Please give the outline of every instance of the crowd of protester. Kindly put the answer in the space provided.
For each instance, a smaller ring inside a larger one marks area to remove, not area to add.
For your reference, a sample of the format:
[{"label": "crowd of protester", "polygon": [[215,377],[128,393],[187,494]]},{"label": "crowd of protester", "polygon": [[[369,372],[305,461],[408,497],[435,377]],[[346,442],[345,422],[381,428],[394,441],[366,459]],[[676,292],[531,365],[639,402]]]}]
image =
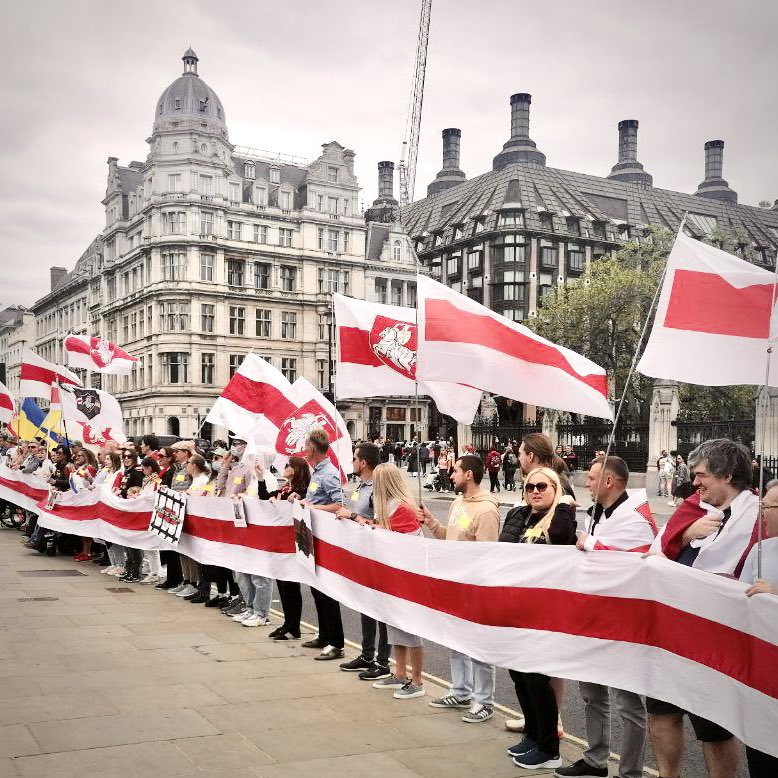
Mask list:
[{"label": "crowd of protester", "polygon": [[[354,452],[355,484],[345,487],[329,456],[329,442],[323,429],[313,429],[305,440],[304,457],[291,457],[280,475],[273,472],[274,453],[248,453],[244,440],[218,441],[206,452],[198,451],[194,441],[181,441],[165,448],[150,434],[137,444],[108,445],[96,455],[76,442],[48,450],[43,441],[15,441],[7,435],[0,439],[0,456],[10,468],[45,479],[53,493],[102,488],[127,501],[163,487],[192,495],[305,502],[340,519],[371,525],[380,531],[428,535],[447,542],[491,542],[575,546],[583,553],[612,550],[647,551],[658,531],[651,520],[630,506],[627,486],[630,475],[625,460],[599,452],[588,468],[587,488],[593,501],[582,530],[577,529],[575,494],[563,455],[544,434],[528,434],[519,445],[493,446],[484,460],[470,450],[455,457],[453,441],[416,445],[411,453],[419,464],[435,462],[454,495],[444,524],[412,495],[407,479],[394,462],[408,456],[382,443],[357,443]],[[589,683],[577,684],[585,709],[588,744],[581,760],[564,767],[559,752],[565,680],[539,673],[509,670],[523,718],[506,720],[506,728],[524,736],[506,751],[516,767],[553,770],[561,778],[606,778],[611,750],[610,709],[621,718],[620,778],[642,776],[647,741],[652,745],[660,776],[679,777],[684,746],[683,717],[687,714],[702,748],[710,778],[734,778],[738,768],[739,746],[734,736],[719,725],[660,700],[646,699],[631,692]],[[22,527],[25,547],[43,552],[68,551],[78,563],[94,562],[126,584],[150,585],[190,603],[216,609],[237,624],[249,628],[272,627],[270,616],[273,581],[267,577],[200,563],[178,552],[141,551],[97,538],[62,536],[38,525],[36,515],[27,512]],[[685,460],[664,455],[657,468],[664,496],[676,494],[672,483],[691,484],[708,504],[720,510],[695,521],[683,532],[675,562],[706,571],[696,560],[703,549],[729,542],[723,526],[748,520],[742,506],[752,499],[753,463],[744,446],[721,438],[701,444]],[[361,654],[338,667],[403,701],[424,696],[424,640],[396,625],[382,624],[364,613],[361,617]],[[430,706],[459,712],[463,723],[482,724],[494,715],[495,667],[451,649],[450,656],[451,686],[443,696],[429,700]],[[762,575],[757,578],[756,547],[724,573],[748,583],[747,596],[778,594],[778,481],[767,482],[763,504],[767,539],[762,543]],[[302,644],[320,661],[345,659],[343,627],[339,602],[313,588],[319,634]],[[284,621],[267,635],[277,641],[301,639],[302,593],[300,583],[276,580]],[[506,462],[513,471],[505,485],[521,482],[521,497],[501,523],[493,473],[505,472]],[[778,760],[747,747],[747,761],[752,778],[778,775]],[[491,492],[481,486],[488,474]]]}]

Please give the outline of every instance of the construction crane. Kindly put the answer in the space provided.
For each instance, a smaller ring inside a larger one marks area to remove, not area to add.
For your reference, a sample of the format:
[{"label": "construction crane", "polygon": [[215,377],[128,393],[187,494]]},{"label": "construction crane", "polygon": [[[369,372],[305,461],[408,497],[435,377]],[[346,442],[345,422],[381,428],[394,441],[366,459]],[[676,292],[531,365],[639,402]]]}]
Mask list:
[{"label": "construction crane", "polygon": [[409,204],[413,200],[418,150],[425,77],[432,0],[422,0],[416,56],[413,86],[399,168],[400,194],[399,201],[401,207]]}]

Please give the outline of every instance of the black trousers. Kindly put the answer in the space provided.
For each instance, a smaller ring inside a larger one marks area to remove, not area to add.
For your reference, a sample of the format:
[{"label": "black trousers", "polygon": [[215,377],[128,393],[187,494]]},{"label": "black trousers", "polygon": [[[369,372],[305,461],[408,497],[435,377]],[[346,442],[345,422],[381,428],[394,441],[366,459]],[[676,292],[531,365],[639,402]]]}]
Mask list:
[{"label": "black trousers", "polygon": [[126,549],[125,568],[127,575],[140,576],[141,566],[143,558],[143,554],[142,550],[128,547]]},{"label": "black trousers", "polygon": [[499,471],[495,471],[489,470],[490,486],[490,493],[496,490],[500,491],[499,475]]},{"label": "black trousers", "polygon": [[183,581],[182,572],[180,564],[180,559],[178,553],[170,551],[161,551],[162,560],[166,562],[166,584],[170,584],[170,588],[180,585]]},{"label": "black trousers", "polygon": [[319,638],[324,644],[342,649],[344,645],[344,636],[339,603],[332,598],[311,586],[311,591],[313,596],[317,612],[319,632]]},{"label": "black trousers", "polygon": [[[391,649],[388,642],[386,625],[364,614],[361,614],[362,642],[362,656],[366,659],[371,661],[375,658],[376,662],[383,666],[387,666]],[[376,653],[376,633],[378,633],[377,655]]]},{"label": "black trousers", "polygon": [[746,746],[746,754],[750,778],[775,778],[778,774],[778,758]]},{"label": "black trousers", "polygon": [[297,635],[300,634],[300,625],[302,610],[302,599],[301,590],[299,582],[279,580],[276,580],[276,583],[284,615],[284,622],[282,626],[286,631]]},{"label": "black trousers", "polygon": [[513,681],[519,702],[525,717],[525,735],[536,743],[540,751],[552,757],[559,757],[558,718],[558,709],[555,695],[548,676],[537,673],[527,673],[509,670],[510,677]]},{"label": "black trousers", "polygon": [[234,596],[238,589],[234,581],[231,571],[222,567],[210,565],[202,565],[202,582],[207,586],[207,590],[210,590],[210,583],[216,583],[218,594],[222,596],[226,595],[229,589],[230,594]]}]

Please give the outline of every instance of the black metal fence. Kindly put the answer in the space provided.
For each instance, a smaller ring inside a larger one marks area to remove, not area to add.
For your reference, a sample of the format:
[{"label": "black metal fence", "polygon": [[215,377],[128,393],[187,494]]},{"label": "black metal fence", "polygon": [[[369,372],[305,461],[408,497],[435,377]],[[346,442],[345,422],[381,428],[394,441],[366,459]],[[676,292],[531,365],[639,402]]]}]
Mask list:
[{"label": "black metal fence", "polygon": [[755,433],[755,420],[751,419],[741,420],[678,421],[673,423],[677,430],[677,451],[685,457],[697,446],[706,440],[721,438],[727,438],[744,444],[750,451],[754,451]]},{"label": "black metal fence", "polygon": [[479,455],[484,458],[495,441],[499,442],[502,450],[509,442],[516,441],[520,443],[524,436],[531,433],[542,431],[540,425],[536,424],[510,425],[501,425],[497,419],[491,419],[477,418],[475,423],[471,426],[474,447]]},{"label": "black metal fence", "polygon": [[[606,450],[612,427],[609,423],[590,422],[573,424],[558,424],[556,430],[559,444],[564,448],[572,448],[576,455],[576,469],[587,469],[597,452]],[[649,433],[648,424],[628,424],[620,423],[617,428],[615,438],[609,453],[623,458],[632,472],[645,472],[649,449],[648,441]]]}]

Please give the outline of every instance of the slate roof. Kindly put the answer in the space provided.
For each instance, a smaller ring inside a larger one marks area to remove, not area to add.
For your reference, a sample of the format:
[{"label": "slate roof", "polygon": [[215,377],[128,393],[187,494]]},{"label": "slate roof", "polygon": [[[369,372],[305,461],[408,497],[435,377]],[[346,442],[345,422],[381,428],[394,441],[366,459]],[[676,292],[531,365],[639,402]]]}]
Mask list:
[{"label": "slate roof", "polygon": [[384,244],[388,238],[390,233],[389,228],[376,223],[369,223],[368,228],[367,249],[366,256],[367,260],[380,260]]},{"label": "slate roof", "polygon": [[[527,231],[548,232],[541,226],[541,213],[553,214],[553,233],[573,240],[595,238],[590,225],[597,221],[604,226],[606,242],[623,242],[619,235],[620,228],[626,225],[635,228],[654,226],[677,230],[684,213],[715,218],[718,227],[725,231],[739,230],[750,243],[746,249],[748,258],[759,262],[762,258],[761,249],[775,250],[778,245],[778,210],[731,203],[654,187],[536,165],[513,163],[499,171],[491,171],[406,206],[402,211],[402,222],[414,241],[427,234],[441,234],[443,246],[452,243],[454,227],[463,227],[465,236],[471,234],[470,228],[478,217],[482,219],[484,233],[496,227],[499,209],[523,208]],[[699,237],[714,222],[693,218],[687,221],[688,230]],[[580,237],[575,230],[575,225],[568,225],[568,216],[580,221]],[[433,248],[429,243],[424,250]]]}]

